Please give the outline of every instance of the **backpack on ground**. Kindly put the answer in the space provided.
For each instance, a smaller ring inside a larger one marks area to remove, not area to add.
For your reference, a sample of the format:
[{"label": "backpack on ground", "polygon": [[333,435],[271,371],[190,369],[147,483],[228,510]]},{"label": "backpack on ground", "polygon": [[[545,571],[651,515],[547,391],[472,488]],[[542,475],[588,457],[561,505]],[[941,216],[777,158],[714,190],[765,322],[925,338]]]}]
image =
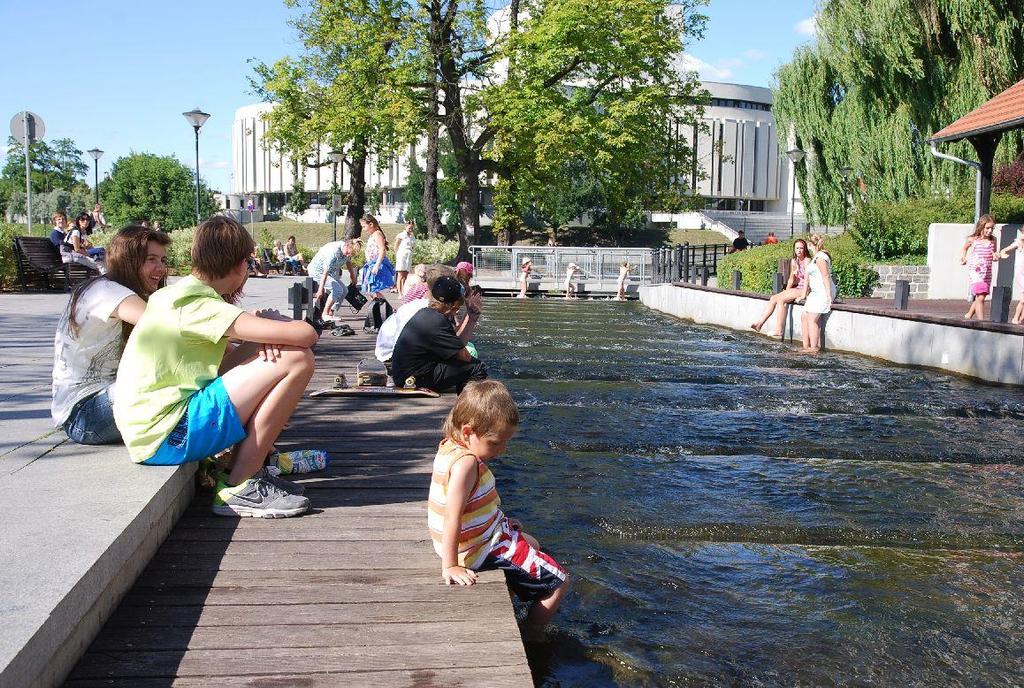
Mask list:
[{"label": "backpack on ground", "polygon": [[376,334],[379,330],[384,321],[394,313],[394,308],[383,298],[379,297],[374,300],[373,305],[365,317],[363,329],[365,333]]},{"label": "backpack on ground", "polygon": [[367,302],[367,297],[362,294],[354,284],[349,284],[346,293],[345,299],[351,306],[358,313]]}]

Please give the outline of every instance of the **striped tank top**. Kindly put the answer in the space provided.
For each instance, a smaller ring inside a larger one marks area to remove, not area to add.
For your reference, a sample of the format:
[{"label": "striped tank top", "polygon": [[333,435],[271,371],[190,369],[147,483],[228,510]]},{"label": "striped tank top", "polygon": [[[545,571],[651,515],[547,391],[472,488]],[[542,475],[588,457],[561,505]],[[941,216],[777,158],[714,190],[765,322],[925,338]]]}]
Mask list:
[{"label": "striped tank top", "polygon": [[428,524],[435,550],[439,556],[443,556],[442,544],[445,510],[447,503],[447,487],[451,469],[455,462],[465,456],[473,457],[476,461],[477,478],[467,502],[462,511],[458,548],[458,565],[468,568],[475,568],[481,566],[490,550],[489,544],[499,529],[504,516],[500,508],[500,498],[497,492],[493,475],[484,462],[477,459],[465,448],[446,438],[440,445],[434,461],[428,504]]}]

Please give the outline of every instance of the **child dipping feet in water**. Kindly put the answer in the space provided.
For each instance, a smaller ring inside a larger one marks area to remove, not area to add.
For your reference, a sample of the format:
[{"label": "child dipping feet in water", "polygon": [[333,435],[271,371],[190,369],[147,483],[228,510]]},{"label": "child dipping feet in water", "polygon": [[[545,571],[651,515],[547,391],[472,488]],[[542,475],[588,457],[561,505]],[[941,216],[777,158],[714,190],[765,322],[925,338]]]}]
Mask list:
[{"label": "child dipping feet in water", "polygon": [[434,461],[428,508],[428,523],[435,549],[442,560],[441,574],[446,584],[474,585],[478,571],[499,569],[504,571],[509,588],[524,602],[534,602],[526,620],[525,640],[532,642],[542,640],[544,629],[557,610],[564,594],[567,575],[564,569],[540,549],[538,542],[524,531],[520,522],[503,514],[492,474],[486,464],[501,454],[518,426],[519,416],[515,403],[505,386],[496,380],[468,383],[444,423],[442,441]]}]

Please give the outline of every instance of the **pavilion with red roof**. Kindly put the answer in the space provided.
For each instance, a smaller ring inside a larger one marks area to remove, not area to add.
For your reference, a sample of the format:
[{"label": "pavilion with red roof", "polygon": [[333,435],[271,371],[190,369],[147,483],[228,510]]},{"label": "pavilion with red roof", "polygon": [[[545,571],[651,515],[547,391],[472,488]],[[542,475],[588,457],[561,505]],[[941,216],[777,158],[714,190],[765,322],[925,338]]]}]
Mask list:
[{"label": "pavilion with red roof", "polygon": [[936,133],[928,141],[933,144],[952,142],[967,139],[976,150],[980,164],[979,174],[980,178],[978,205],[981,214],[989,212],[994,156],[999,142],[1004,132],[1024,127],[1024,80],[1021,80],[985,103]]}]

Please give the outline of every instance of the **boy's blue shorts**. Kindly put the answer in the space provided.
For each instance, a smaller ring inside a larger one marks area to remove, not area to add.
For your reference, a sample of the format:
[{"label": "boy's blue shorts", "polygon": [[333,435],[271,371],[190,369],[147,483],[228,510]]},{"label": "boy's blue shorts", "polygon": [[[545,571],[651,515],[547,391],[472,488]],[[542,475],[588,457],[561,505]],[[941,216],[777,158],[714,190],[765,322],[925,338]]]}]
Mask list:
[{"label": "boy's blue shorts", "polygon": [[189,400],[186,412],[153,456],[141,463],[148,465],[177,465],[200,460],[222,451],[236,444],[246,437],[246,432],[223,384],[222,379],[218,377],[206,387],[194,393]]}]

